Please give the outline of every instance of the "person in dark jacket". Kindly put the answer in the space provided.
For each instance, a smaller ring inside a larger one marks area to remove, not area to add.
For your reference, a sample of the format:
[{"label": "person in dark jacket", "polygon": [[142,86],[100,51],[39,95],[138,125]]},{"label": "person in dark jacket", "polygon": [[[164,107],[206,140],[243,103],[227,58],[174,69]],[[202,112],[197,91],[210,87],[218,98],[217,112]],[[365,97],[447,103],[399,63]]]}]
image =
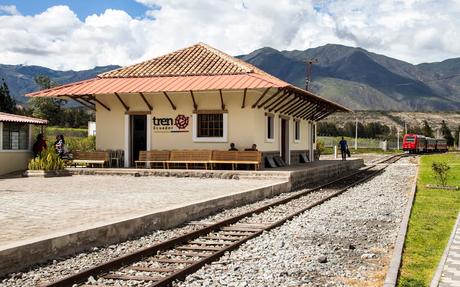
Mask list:
[{"label": "person in dark jacket", "polygon": [[339,143],[340,148],[341,152],[342,160],[346,160],[347,153],[348,147],[347,141],[346,141],[343,136],[341,140]]},{"label": "person in dark jacket", "polygon": [[45,141],[44,136],[41,132],[40,134],[38,134],[36,138],[36,142],[33,144],[33,148],[32,148],[34,156],[35,157],[39,156],[43,150],[47,149],[46,139]]},{"label": "person in dark jacket", "polygon": [[238,149],[236,148],[234,143],[231,143],[230,146],[229,151],[238,151]]}]

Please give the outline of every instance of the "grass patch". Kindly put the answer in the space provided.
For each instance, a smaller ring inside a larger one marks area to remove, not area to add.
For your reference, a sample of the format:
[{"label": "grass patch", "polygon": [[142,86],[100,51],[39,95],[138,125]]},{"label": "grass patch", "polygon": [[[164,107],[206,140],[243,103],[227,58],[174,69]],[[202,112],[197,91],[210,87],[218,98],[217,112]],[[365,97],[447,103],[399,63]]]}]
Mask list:
[{"label": "grass patch", "polygon": [[451,168],[447,184],[450,185],[460,185],[460,153],[448,153],[446,154],[426,155],[422,156],[417,183],[417,192],[409,223],[409,227],[405,244],[398,286],[403,287],[414,287],[429,286],[433,275],[441,258],[448,241],[458,213],[460,210],[460,191],[450,190],[437,190],[426,188],[426,184],[436,184],[431,167],[432,162],[446,162]]}]

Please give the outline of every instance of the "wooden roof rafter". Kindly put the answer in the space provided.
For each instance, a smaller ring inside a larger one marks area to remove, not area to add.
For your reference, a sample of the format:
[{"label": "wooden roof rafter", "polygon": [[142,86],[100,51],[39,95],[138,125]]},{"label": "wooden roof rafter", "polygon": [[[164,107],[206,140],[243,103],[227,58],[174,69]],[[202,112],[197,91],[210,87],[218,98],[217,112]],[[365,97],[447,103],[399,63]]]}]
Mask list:
[{"label": "wooden roof rafter", "polygon": [[198,106],[195,100],[194,94],[192,90],[190,90],[190,95],[192,99],[194,111],[198,110]]},{"label": "wooden roof rafter", "polygon": [[129,106],[125,103],[117,92],[114,93],[117,98],[122,105],[124,107],[125,111],[129,111],[130,110]]},{"label": "wooden roof rafter", "polygon": [[169,102],[173,110],[176,110],[176,107],[171,99],[168,94],[164,91],[163,90],[163,94]]},{"label": "wooden roof rafter", "polygon": [[258,104],[265,96],[269,91],[271,89],[270,87],[264,90],[264,91],[258,99],[258,100],[250,107],[254,109]]},{"label": "wooden roof rafter", "polygon": [[108,106],[98,99],[97,100],[96,96],[92,95],[87,95],[80,97],[82,98],[86,98],[88,100],[92,100],[96,102],[103,107],[108,111],[112,111],[111,110]]},{"label": "wooden roof rafter", "polygon": [[[299,95],[298,94],[294,92],[294,93],[291,92],[287,97],[278,104],[277,105],[273,107],[273,112],[276,113],[285,108],[288,103],[289,105],[292,101],[296,101],[299,97]],[[293,96],[295,97],[292,97]]]},{"label": "wooden roof rafter", "polygon": [[292,101],[285,106],[281,108],[280,107],[279,113],[281,114],[285,114],[286,112],[287,111],[295,105],[296,105],[303,102],[303,100],[300,96],[298,97],[293,99],[293,101]]},{"label": "wooden roof rafter", "polygon": [[219,89],[219,92],[221,104],[221,109],[224,110],[225,110],[225,104],[223,98],[223,93],[222,89]]},{"label": "wooden roof rafter", "polygon": [[95,104],[82,98],[75,96],[67,96],[71,99],[92,110],[96,111],[96,107]]},{"label": "wooden roof rafter", "polygon": [[299,117],[304,117],[312,112],[313,112],[320,106],[316,103],[313,103],[313,104],[310,108],[306,109],[300,114],[299,113]]},{"label": "wooden roof rafter", "polygon": [[152,105],[148,102],[145,96],[141,91],[139,94],[149,110],[150,111],[154,110],[153,109]]},{"label": "wooden roof rafter", "polygon": [[[247,88],[245,88],[243,94],[243,99],[241,108],[244,109],[245,107],[247,92]],[[225,110],[225,108],[221,108],[224,110]],[[222,99],[222,94],[221,97]]]},{"label": "wooden roof rafter", "polygon": [[293,93],[287,90],[284,90],[283,94],[279,96],[280,97],[265,108],[269,110],[269,112],[270,112],[282,102],[292,94]]},{"label": "wooden roof rafter", "polygon": [[257,106],[259,108],[263,107],[264,106],[271,101],[280,93],[285,89],[280,88],[282,89],[278,89],[275,93],[262,103]]}]

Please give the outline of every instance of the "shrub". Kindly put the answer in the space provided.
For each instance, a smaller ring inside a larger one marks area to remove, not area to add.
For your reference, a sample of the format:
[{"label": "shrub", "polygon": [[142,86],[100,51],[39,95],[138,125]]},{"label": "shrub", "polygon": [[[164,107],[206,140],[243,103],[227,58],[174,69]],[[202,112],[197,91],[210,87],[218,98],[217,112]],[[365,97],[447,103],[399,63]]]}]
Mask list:
[{"label": "shrub", "polygon": [[446,163],[440,162],[433,162],[432,165],[432,170],[434,174],[434,176],[439,185],[446,186],[447,184],[447,180],[448,172],[450,168]]},{"label": "shrub", "polygon": [[82,138],[78,137],[70,137],[65,139],[68,150],[72,152],[75,151],[95,151],[96,149],[96,137],[94,136],[91,136]]},{"label": "shrub", "polygon": [[48,171],[63,170],[64,168],[64,161],[60,158],[59,158],[58,154],[51,149],[47,149],[41,153],[41,155],[31,160],[28,165],[28,169],[31,170],[43,170]]}]

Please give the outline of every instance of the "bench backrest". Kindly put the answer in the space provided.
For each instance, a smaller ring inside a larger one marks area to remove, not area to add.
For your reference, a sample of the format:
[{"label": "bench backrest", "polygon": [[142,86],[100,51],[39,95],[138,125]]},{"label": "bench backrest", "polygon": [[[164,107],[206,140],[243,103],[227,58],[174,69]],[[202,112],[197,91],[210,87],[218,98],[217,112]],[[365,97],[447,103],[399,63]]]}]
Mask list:
[{"label": "bench backrest", "polygon": [[172,161],[191,161],[189,162],[198,161],[210,161],[212,157],[212,151],[210,150],[174,150],[170,152],[170,156],[169,160]]},{"label": "bench backrest", "polygon": [[237,151],[230,151],[214,150],[212,154],[212,160],[217,161],[237,161]]},{"label": "bench backrest", "polygon": [[261,159],[261,152],[257,151],[238,151],[237,154],[237,161],[252,162],[256,162],[260,163]]},{"label": "bench backrest", "polygon": [[101,160],[108,161],[109,159],[109,152],[105,151],[95,151],[87,152],[79,151],[75,151],[73,154],[73,158],[77,160]]},{"label": "bench backrest", "polygon": [[164,150],[151,150],[149,151],[140,151],[139,156],[139,160],[142,161],[168,161],[170,157],[170,151]]}]

